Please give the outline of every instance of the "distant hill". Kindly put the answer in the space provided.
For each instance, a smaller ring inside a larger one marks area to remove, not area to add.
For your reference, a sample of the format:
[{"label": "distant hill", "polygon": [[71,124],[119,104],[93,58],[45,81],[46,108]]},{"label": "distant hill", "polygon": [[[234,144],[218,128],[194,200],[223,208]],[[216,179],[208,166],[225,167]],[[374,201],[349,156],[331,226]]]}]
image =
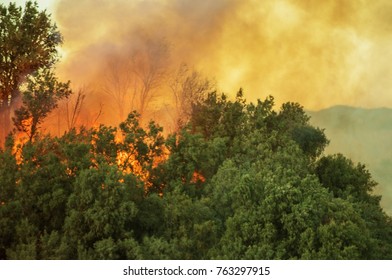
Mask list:
[{"label": "distant hill", "polygon": [[379,185],[376,191],[383,196],[382,204],[387,213],[392,214],[392,109],[386,108],[368,109],[345,106],[335,106],[330,108],[318,111],[306,111],[311,117],[310,122],[317,127],[324,128],[330,143],[326,151],[328,154],[341,153],[352,159],[355,162],[360,162],[366,165]]}]

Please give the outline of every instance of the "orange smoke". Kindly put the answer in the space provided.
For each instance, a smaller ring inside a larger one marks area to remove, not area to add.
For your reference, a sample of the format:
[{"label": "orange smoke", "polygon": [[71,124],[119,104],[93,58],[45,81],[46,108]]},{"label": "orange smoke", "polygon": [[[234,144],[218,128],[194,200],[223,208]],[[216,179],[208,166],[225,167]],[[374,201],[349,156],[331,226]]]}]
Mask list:
[{"label": "orange smoke", "polygon": [[270,95],[275,96],[277,104],[289,101],[299,102],[308,109],[314,110],[338,104],[344,104],[365,107],[392,106],[392,95],[388,94],[392,86],[392,72],[389,66],[391,36],[389,30],[391,25],[392,5],[387,0],[367,1],[262,0],[221,0],[211,1],[167,0],[122,0],[106,1],[84,0],[80,1],[58,0],[54,17],[66,41],[61,51],[65,56],[57,68],[62,78],[71,80],[75,87],[84,86],[90,89],[84,105],[83,113],[93,119],[97,111],[102,108],[99,121],[116,125],[132,109],[140,110],[147,119],[155,117],[163,123],[171,121],[170,113],[173,109],[173,95],[168,84],[176,71],[183,63],[216,81],[220,90],[233,94],[242,86],[247,96],[250,101]]}]

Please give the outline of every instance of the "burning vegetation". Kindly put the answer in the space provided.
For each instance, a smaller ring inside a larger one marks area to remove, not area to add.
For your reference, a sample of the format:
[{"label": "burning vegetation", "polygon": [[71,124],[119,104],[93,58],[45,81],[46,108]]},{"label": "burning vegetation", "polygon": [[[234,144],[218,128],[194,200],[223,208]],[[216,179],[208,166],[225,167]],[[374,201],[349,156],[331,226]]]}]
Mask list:
[{"label": "burning vegetation", "polygon": [[[214,90],[213,83],[185,65],[171,62],[171,45],[164,40],[152,40],[156,38],[147,24],[145,33],[139,29],[118,29],[110,46],[100,41],[101,37],[96,31],[85,35],[83,41],[97,44],[82,46],[82,55],[89,51],[87,68],[73,68],[76,75],[94,65],[95,71],[87,71],[94,82],[94,88],[87,86],[77,94],[73,94],[69,82],[59,82],[50,59],[42,65],[22,71],[26,58],[40,60],[42,50],[28,47],[15,56],[7,47],[21,43],[3,29],[0,35],[10,40],[1,46],[1,62],[19,79],[8,81],[4,75],[1,82],[15,84],[12,90],[1,88],[2,105],[10,111],[19,99],[13,118],[15,128],[6,139],[0,154],[0,259],[392,259],[392,221],[380,206],[380,197],[373,194],[375,183],[364,165],[357,164],[340,154],[329,156],[323,154],[328,141],[322,129],[312,126],[302,106],[294,102],[284,103],[278,111],[273,96],[248,103],[241,89],[233,99]],[[25,29],[40,30],[41,44],[59,44],[61,36],[45,12],[39,12],[37,6],[29,1],[24,9],[1,5],[1,23],[8,28],[18,27],[29,46],[35,37],[28,37]],[[230,14],[224,1],[215,1],[211,8],[225,19]],[[58,16],[61,25],[74,19],[63,0],[58,6],[65,9],[63,17]],[[280,1],[291,20],[298,20],[288,1]],[[110,100],[109,105],[93,106],[91,96],[100,96],[100,101]],[[161,91],[171,97],[168,104],[155,98]],[[126,2],[121,1],[93,10],[95,16],[116,4]],[[152,1],[133,2],[133,9],[140,9],[139,5],[151,5]],[[150,116],[165,123],[168,133],[155,121],[147,122]],[[123,44],[122,37],[133,34],[133,43]],[[54,119],[57,124],[54,134],[46,122]],[[101,27],[104,33],[114,30],[105,21]],[[214,18],[207,18],[205,25],[220,25]],[[89,18],[80,17],[80,26],[90,25]],[[71,52],[66,61],[72,65],[77,54]],[[178,26],[178,32],[185,35],[188,25]],[[177,10],[187,10],[187,6],[175,1]],[[163,6],[149,7],[155,16]],[[197,5],[195,17],[207,9]],[[99,53],[105,58],[104,62],[92,59]],[[82,1],[83,11],[90,6],[91,1]],[[238,8],[241,1],[226,1]],[[102,116],[114,118],[101,124]],[[120,125],[109,123],[121,117]],[[207,34],[195,33],[196,40]],[[191,53],[192,60],[199,53]],[[35,28],[41,24],[48,28]],[[204,46],[195,40],[195,45]],[[155,111],[150,108],[159,105]],[[276,16],[282,15],[279,9]]]},{"label": "burning vegetation", "polygon": [[95,128],[74,128],[58,138],[39,132],[30,140],[17,144],[13,134],[8,138],[4,149],[0,151],[0,220],[3,225],[0,230],[0,257],[8,259],[243,259],[292,259],[371,259],[390,258],[392,222],[379,205],[380,198],[372,193],[375,183],[364,165],[356,165],[343,155],[323,156],[323,149],[328,143],[323,131],[310,125],[300,104],[286,103],[279,112],[273,110],[273,97],[255,103],[247,103],[240,91],[235,101],[214,92],[193,105],[189,121],[178,132],[164,136],[162,128],[152,121],[146,129],[140,125],[138,113],[133,112],[117,127],[102,125]]}]

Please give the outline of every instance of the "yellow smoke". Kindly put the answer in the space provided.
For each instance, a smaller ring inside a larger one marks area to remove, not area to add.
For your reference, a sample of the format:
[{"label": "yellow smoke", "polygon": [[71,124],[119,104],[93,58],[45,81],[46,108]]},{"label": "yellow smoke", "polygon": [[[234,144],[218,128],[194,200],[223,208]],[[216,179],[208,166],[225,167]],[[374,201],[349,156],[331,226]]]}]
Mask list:
[{"label": "yellow smoke", "polygon": [[[315,110],[337,104],[345,104],[364,107],[392,106],[392,96],[389,92],[391,88],[392,74],[389,65],[389,59],[392,55],[390,47],[392,40],[392,4],[385,0],[373,1],[354,0],[350,1],[282,0],[218,0],[214,1],[166,0],[117,0],[109,1],[83,0],[79,1],[59,0],[54,15],[66,41],[63,47],[66,56],[59,68],[62,75],[76,84],[96,85],[96,98],[105,98],[97,93],[98,84],[108,71],[108,63],[114,57],[121,61],[127,61],[135,52],[142,51],[150,45],[165,43],[169,49],[169,55],[165,58],[168,70],[184,63],[194,67],[208,77],[216,80],[220,89],[230,94],[243,87],[249,100],[254,100],[271,94],[275,96],[278,104],[288,101],[297,101],[309,109]],[[155,89],[161,95],[171,94],[162,89]]]}]

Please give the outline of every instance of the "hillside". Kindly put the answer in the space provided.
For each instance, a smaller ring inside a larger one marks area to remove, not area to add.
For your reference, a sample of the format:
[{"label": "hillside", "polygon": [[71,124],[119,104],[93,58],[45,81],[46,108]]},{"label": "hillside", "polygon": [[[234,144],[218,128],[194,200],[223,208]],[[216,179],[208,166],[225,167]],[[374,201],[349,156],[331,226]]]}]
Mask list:
[{"label": "hillside", "polygon": [[307,112],[311,117],[310,122],[314,125],[324,129],[330,143],[326,150],[327,153],[342,153],[353,160],[366,164],[369,168],[374,178],[379,184],[376,190],[383,196],[382,203],[385,210],[390,214],[392,213],[392,149],[390,149],[392,141],[392,109],[387,108],[367,109],[344,106],[336,106],[330,108],[318,111]]}]

